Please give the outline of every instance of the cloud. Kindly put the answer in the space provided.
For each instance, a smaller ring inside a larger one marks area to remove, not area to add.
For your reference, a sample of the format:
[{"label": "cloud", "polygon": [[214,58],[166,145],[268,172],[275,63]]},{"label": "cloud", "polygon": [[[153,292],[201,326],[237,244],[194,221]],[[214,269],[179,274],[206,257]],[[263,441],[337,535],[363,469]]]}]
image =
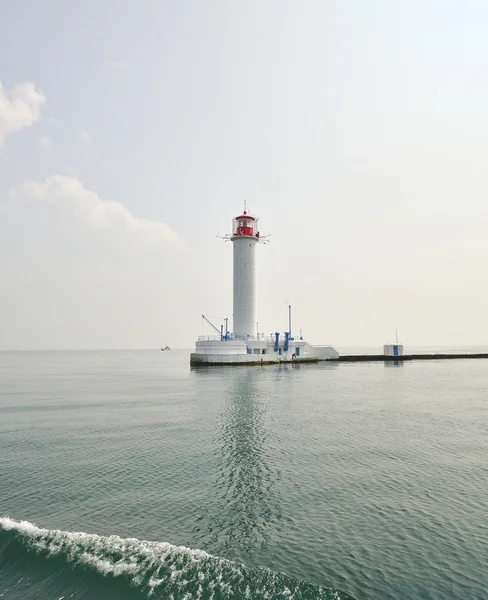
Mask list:
[{"label": "cloud", "polygon": [[128,235],[140,241],[155,244],[162,243],[181,244],[179,236],[165,223],[135,216],[131,214],[129,210],[119,202],[102,200],[94,191],[87,190],[77,178],[59,175],[52,175],[42,182],[34,181],[28,181],[11,191],[11,200],[22,200],[56,208],[61,211],[68,211],[75,219],[92,228],[99,230],[113,231],[124,235]]},{"label": "cloud", "polygon": [[0,81],[0,145],[2,145],[6,137],[10,134],[21,130],[26,127],[30,126],[39,119],[41,108],[45,102],[45,98],[43,94],[37,90],[34,84],[29,82],[25,82],[17,85],[9,91],[6,91]]},{"label": "cloud", "polygon": [[92,137],[90,132],[88,130],[84,129],[80,129],[77,133],[77,137],[80,141],[85,143],[89,143],[92,141]]},{"label": "cloud", "polygon": [[109,59],[105,61],[104,66],[106,70],[113,71],[123,71],[126,69],[127,65],[125,62],[116,60]]}]

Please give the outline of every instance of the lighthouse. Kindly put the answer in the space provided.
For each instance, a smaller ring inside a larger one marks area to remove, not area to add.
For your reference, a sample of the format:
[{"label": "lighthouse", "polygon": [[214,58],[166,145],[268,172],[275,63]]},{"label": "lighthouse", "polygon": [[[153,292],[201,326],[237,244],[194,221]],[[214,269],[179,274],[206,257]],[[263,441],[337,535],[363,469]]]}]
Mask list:
[{"label": "lighthouse", "polygon": [[243,338],[256,337],[257,317],[256,286],[256,272],[255,251],[259,240],[258,219],[244,210],[242,214],[234,218],[232,224],[232,233],[230,238],[233,244],[233,333],[235,338]]},{"label": "lighthouse", "polygon": [[232,231],[222,238],[233,243],[233,333],[228,332],[228,317],[222,319],[226,325],[221,324],[220,328],[203,314],[202,318],[217,334],[203,334],[196,339],[195,350],[190,356],[190,366],[261,365],[287,363],[291,364],[324,361],[338,358],[339,354],[336,349],[328,345],[315,346],[302,337],[294,338],[291,329],[291,315],[288,320],[288,330],[273,329],[274,333],[269,336],[257,334],[257,311],[256,248],[259,243],[266,243],[266,236],[260,236],[257,217],[248,213],[245,206],[244,211],[232,220]]}]

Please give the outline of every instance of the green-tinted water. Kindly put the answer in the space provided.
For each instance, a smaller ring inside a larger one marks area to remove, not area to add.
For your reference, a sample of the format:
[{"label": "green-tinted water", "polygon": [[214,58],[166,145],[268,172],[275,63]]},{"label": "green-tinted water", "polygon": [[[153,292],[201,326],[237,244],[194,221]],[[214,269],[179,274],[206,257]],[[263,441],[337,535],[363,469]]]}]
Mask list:
[{"label": "green-tinted water", "polygon": [[488,515],[488,361],[419,362],[396,367],[379,364],[189,369],[187,352],[138,352],[0,353],[0,596],[14,600],[37,598],[187,598],[348,598],[488,598]]}]

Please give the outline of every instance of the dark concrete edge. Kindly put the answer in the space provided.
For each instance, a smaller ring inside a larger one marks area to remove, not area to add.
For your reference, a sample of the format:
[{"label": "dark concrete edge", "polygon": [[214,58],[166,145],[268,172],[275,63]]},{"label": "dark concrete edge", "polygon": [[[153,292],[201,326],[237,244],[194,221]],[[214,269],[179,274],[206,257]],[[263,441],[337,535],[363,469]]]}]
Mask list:
[{"label": "dark concrete edge", "polygon": [[488,353],[483,353],[481,354],[417,354],[398,356],[372,355],[351,355],[341,356],[337,358],[329,359],[330,362],[400,362],[419,360],[442,360],[465,359],[488,359]]},{"label": "dark concrete edge", "polygon": [[225,366],[261,366],[285,364],[305,364],[316,363],[320,361],[320,359],[314,358],[301,358],[303,359],[287,360],[266,361],[238,362],[214,362],[210,363],[199,361],[194,361],[190,360],[190,366],[195,367],[202,367]]}]

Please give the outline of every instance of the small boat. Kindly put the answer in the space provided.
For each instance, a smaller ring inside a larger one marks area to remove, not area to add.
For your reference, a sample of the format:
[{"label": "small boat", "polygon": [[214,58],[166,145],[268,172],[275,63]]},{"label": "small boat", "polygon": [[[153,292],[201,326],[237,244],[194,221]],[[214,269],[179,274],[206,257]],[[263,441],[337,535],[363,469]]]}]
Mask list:
[{"label": "small boat", "polygon": [[160,350],[162,351],[169,351],[172,349],[168,346],[165,346],[165,347]]}]

